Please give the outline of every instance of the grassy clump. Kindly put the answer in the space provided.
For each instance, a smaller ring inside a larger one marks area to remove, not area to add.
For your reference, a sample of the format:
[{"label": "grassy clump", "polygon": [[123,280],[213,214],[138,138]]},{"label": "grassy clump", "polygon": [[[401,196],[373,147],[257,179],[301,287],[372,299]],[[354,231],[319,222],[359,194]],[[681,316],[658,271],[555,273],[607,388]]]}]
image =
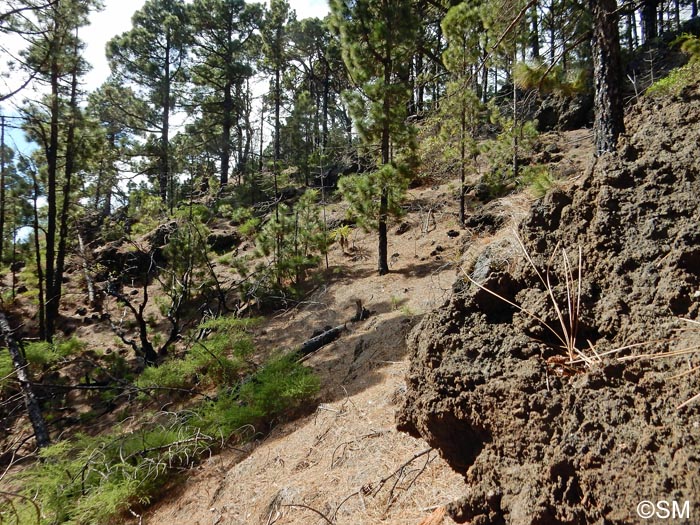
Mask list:
[{"label": "grassy clump", "polygon": [[[86,345],[74,337],[66,340],[57,339],[54,343],[42,342],[33,342],[25,345],[24,348],[25,357],[32,371],[39,369],[44,369],[82,351]],[[14,380],[14,366],[7,348],[0,348],[0,391],[8,387]]]},{"label": "grassy clump", "polygon": [[6,348],[2,348],[0,351],[0,392],[6,389],[11,383],[13,379],[14,373],[14,369],[12,361],[10,356]]},{"label": "grassy clump", "polygon": [[25,346],[25,354],[27,361],[30,365],[41,366],[49,366],[80,352],[85,348],[85,344],[76,338],[72,338],[65,340],[57,340],[53,343],[50,343],[42,341],[30,343]]},{"label": "grassy clump", "polygon": [[[40,523],[56,523],[85,524],[108,523],[110,518],[123,512],[132,506],[148,504],[151,499],[175,471],[191,466],[196,459],[211,448],[213,440],[196,429],[185,425],[178,416],[170,415],[149,421],[139,430],[132,432],[117,431],[110,435],[95,437],[80,435],[68,441],[63,441],[41,450],[41,461],[17,476],[24,488],[23,496],[34,496],[42,514]],[[11,524],[14,513],[18,523],[37,523],[35,507],[18,499],[13,506],[0,504],[0,516],[5,516]]]},{"label": "grassy clump", "polygon": [[227,436],[248,425],[256,427],[265,421],[269,422],[287,412],[298,410],[318,392],[320,385],[319,379],[311,370],[296,362],[296,355],[292,354],[273,358],[238,387],[219,395],[217,399],[204,404],[190,423],[201,429],[204,433],[222,436]]},{"label": "grassy clump", "polygon": [[546,166],[537,165],[535,166],[527,166],[523,167],[519,182],[522,185],[530,189],[536,198],[541,198],[556,184],[556,180],[550,171]]},{"label": "grassy clump", "polygon": [[[130,427],[139,427],[132,432],[118,427],[110,434],[96,437],[78,436],[51,446],[42,451],[42,461],[27,469],[11,481],[22,484],[22,493],[0,502],[0,522],[87,525],[112,522],[133,507],[147,505],[173,476],[197,463],[200,458],[211,453],[240,429],[251,428],[258,429],[308,404],[319,388],[319,379],[308,369],[298,363],[295,355],[276,356],[234,388],[229,388],[215,400],[200,404],[180,413],[161,413],[141,418],[139,426],[130,421]],[[214,320],[211,325],[224,332],[238,324],[227,320]],[[30,499],[41,509],[41,519],[37,521],[36,508]],[[244,439],[239,432],[237,440]]]},{"label": "grassy clump", "polygon": [[665,77],[657,81],[646,90],[646,94],[653,97],[676,96],[687,86],[699,80],[700,80],[700,62],[696,61],[687,64],[679,68],[674,69]]},{"label": "grassy clump", "polygon": [[657,81],[647,89],[646,94],[652,96],[677,96],[687,86],[700,80],[700,38],[690,34],[683,34],[671,43],[674,45],[679,46],[681,51],[689,56],[689,63],[679,68],[674,69],[665,77]]},{"label": "grassy clump", "polygon": [[233,382],[249,369],[248,359],[254,350],[253,343],[246,329],[256,321],[222,317],[200,324],[200,329],[210,331],[208,338],[194,343],[184,357],[167,361],[158,367],[147,367],[136,381],[136,386],[142,389],[175,388],[186,388],[194,383],[205,384],[228,384]]}]

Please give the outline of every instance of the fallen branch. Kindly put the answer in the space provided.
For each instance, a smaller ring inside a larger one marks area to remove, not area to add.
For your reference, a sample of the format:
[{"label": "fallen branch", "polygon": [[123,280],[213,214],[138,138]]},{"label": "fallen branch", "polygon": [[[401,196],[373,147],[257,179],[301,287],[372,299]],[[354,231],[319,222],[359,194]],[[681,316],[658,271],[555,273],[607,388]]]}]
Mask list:
[{"label": "fallen branch", "polygon": [[283,504],[280,506],[285,507],[297,507],[306,509],[311,511],[317,514],[323,518],[327,523],[331,525],[335,525],[335,522],[330,520],[330,519],[321,512],[314,508],[304,504]]},{"label": "fallen branch", "polygon": [[346,325],[342,324],[330,329],[312,338],[301,344],[297,350],[297,352],[301,357],[305,357],[310,354],[318,350],[324,346],[338,339],[343,331],[346,330]]}]

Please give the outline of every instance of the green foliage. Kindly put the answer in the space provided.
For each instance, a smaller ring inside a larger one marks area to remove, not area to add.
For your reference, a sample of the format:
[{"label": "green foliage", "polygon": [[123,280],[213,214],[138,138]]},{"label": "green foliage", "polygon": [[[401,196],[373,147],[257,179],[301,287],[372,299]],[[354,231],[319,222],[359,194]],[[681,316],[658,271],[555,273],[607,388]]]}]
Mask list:
[{"label": "green foliage", "polygon": [[249,207],[237,207],[232,210],[230,217],[232,222],[236,224],[240,224],[244,222],[253,217],[253,208]]},{"label": "green foliage", "polygon": [[688,63],[684,66],[674,69],[665,77],[657,81],[648,88],[645,93],[650,96],[655,97],[661,97],[677,95],[687,86],[700,80],[700,61],[697,61]]},{"label": "green foliage", "polygon": [[129,217],[136,221],[131,228],[131,235],[136,236],[143,235],[152,231],[160,224],[161,218],[165,215],[166,209],[161,199],[155,195],[151,195],[142,190],[136,190],[131,193],[129,204]]},{"label": "green foliage", "polygon": [[241,235],[245,237],[250,238],[254,237],[261,223],[261,219],[257,217],[251,217],[244,222],[238,227],[238,231]]},{"label": "green foliage", "polygon": [[12,383],[14,376],[14,368],[11,357],[7,348],[0,348],[0,393],[4,390]]},{"label": "green foliage", "polygon": [[378,226],[380,206],[379,200],[382,192],[386,191],[388,198],[388,214],[395,217],[399,217],[404,213],[401,207],[409,182],[409,173],[405,166],[398,166],[387,164],[374,172],[358,175],[342,177],[338,183],[338,187],[345,200],[351,205],[348,211],[351,218],[357,220],[358,224],[366,230],[376,230]]},{"label": "green foliage", "polygon": [[327,252],[330,240],[321,216],[321,209],[317,202],[320,195],[317,190],[307,190],[292,207],[281,203],[278,210],[260,229],[256,239],[256,256],[270,258],[270,264],[261,264],[255,269],[259,276],[258,285],[268,292],[280,287],[286,288],[290,285],[293,287],[302,283],[308,270],[318,265],[321,256]]},{"label": "green foliage", "polygon": [[71,338],[66,340],[55,339],[54,343],[42,342],[33,342],[25,345],[25,354],[27,361],[30,365],[43,366],[47,366],[55,363],[71,355],[73,355],[83,350],[86,345],[76,338]]},{"label": "green foliage", "polygon": [[194,343],[185,356],[181,358],[173,358],[157,367],[146,367],[134,384],[141,389],[176,388],[186,389],[195,384],[228,384],[234,381],[248,369],[247,360],[254,351],[254,345],[249,335],[245,330],[255,322],[228,317],[219,317],[200,324],[199,329],[210,331],[208,338]]},{"label": "green foliage", "polygon": [[514,154],[514,145],[517,141],[518,157],[530,157],[538,136],[535,121],[527,121],[514,126],[513,120],[502,116],[496,105],[491,104],[491,121],[502,130],[495,139],[488,140],[482,144],[482,151],[489,161],[490,169],[482,178],[481,182],[484,187],[484,192],[488,198],[496,198],[502,196],[515,188],[521,174],[514,172],[513,160]]},{"label": "green foliage", "polygon": [[213,216],[213,211],[210,207],[200,204],[193,203],[188,205],[180,207],[175,213],[175,217],[187,220],[193,220],[201,224],[206,224]]},{"label": "green foliage", "polygon": [[[319,390],[320,381],[311,370],[298,363],[296,354],[274,356],[255,372],[242,380],[240,367],[237,378],[223,376],[227,367],[215,368],[225,362],[232,366],[243,362],[254,350],[247,331],[257,320],[218,317],[202,323],[199,328],[211,332],[203,345],[197,343],[184,360],[173,360],[158,368],[147,368],[138,381],[180,388],[182,375],[197,374],[202,377],[225,379],[227,383],[215,400],[202,403],[180,413],[175,412],[148,414],[129,420],[129,429],[118,426],[102,436],[78,435],[41,450],[41,461],[14,475],[9,481],[15,486],[21,486],[21,497],[0,501],[0,517],[14,516],[22,523],[36,523],[36,513],[29,500],[35,501],[41,510],[40,524],[57,524],[88,525],[111,522],[133,506],[148,504],[172,476],[191,467],[243,427],[258,429],[306,406]],[[75,343],[59,345],[57,352],[67,352]],[[6,358],[0,358],[0,371],[7,367]],[[246,439],[240,433],[235,439]]]},{"label": "green foliage", "polygon": [[647,89],[645,93],[650,96],[655,97],[673,96],[678,94],[687,86],[700,80],[700,38],[693,35],[685,33],[674,40],[670,45],[680,46],[681,51],[689,55],[689,63],[681,67],[673,69],[667,76],[658,80]]},{"label": "green foliage", "polygon": [[330,238],[334,241],[339,243],[343,251],[347,250],[349,240],[352,232],[352,228],[348,225],[343,225],[336,228],[330,232]]},{"label": "green foliage", "polygon": [[[18,480],[22,482],[25,494],[35,499],[42,512],[41,524],[65,523],[79,525],[104,523],[136,504],[147,504],[173,471],[188,467],[212,446],[212,440],[195,429],[184,424],[179,417],[171,415],[153,418],[137,430],[128,432],[118,428],[112,434],[95,437],[79,435],[69,441],[62,441],[40,451],[42,460],[18,475]],[[28,517],[32,515],[32,507],[18,499],[15,503],[20,516]],[[37,522],[35,519],[20,522],[25,523]],[[0,512],[7,510],[0,503]]]},{"label": "green foliage", "polygon": [[167,389],[176,388],[186,388],[194,382],[194,377],[198,369],[195,360],[187,358],[183,359],[174,358],[167,361],[156,367],[146,367],[135,382],[136,387],[147,390],[163,388]]},{"label": "green foliage", "polygon": [[678,45],[681,51],[689,55],[691,63],[696,63],[700,61],[700,37],[688,33],[684,33],[674,40],[671,44],[673,46]]},{"label": "green foliage", "polygon": [[520,178],[520,184],[528,187],[537,198],[541,198],[555,185],[556,181],[552,174],[546,166],[524,166]]},{"label": "green foliage", "polygon": [[257,426],[264,421],[268,422],[287,412],[297,410],[306,405],[320,389],[320,379],[309,369],[298,363],[296,354],[273,357],[268,363],[246,381],[236,390],[220,394],[217,400],[206,403],[190,422],[207,434],[225,437],[247,425]]},{"label": "green foliage", "polygon": [[513,69],[513,75],[517,87],[523,90],[537,89],[545,93],[557,93],[566,96],[573,96],[588,90],[590,82],[590,70],[583,68],[565,70],[560,64],[552,68],[545,62],[531,63],[518,62]]}]

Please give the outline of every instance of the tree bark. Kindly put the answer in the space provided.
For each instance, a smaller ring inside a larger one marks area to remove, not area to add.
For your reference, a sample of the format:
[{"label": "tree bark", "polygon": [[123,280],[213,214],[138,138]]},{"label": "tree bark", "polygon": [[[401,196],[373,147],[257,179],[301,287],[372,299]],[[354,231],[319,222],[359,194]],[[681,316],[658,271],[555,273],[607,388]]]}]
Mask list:
[{"label": "tree bark", "polygon": [[617,5],[615,0],[589,0],[589,5],[593,18],[593,33],[592,44],[594,71],[595,101],[594,140],[596,156],[615,150],[619,135],[624,132],[623,103],[621,91],[621,80],[620,76],[621,68]]},{"label": "tree bark", "polygon": [[0,263],[2,262],[4,242],[5,204],[5,147],[6,149],[5,140],[5,115],[0,116],[0,197]]},{"label": "tree bark", "polygon": [[57,199],[58,144],[59,136],[59,59],[57,50],[53,50],[51,61],[50,83],[51,89],[49,142],[46,148],[47,170],[47,206],[48,204],[45,255],[46,266],[45,275],[46,290],[45,304],[39,306],[45,310],[45,329],[41,337],[50,342],[54,333],[56,320],[52,312],[59,309],[53,307],[52,287],[55,278],[54,273],[56,239]]},{"label": "tree bark", "polygon": [[646,43],[658,36],[657,19],[657,12],[659,0],[644,0],[641,13],[642,17],[642,30],[644,43]]},{"label": "tree bark", "polygon": [[5,341],[7,345],[20,386],[29,418],[33,428],[38,449],[43,448],[50,444],[50,436],[38,401],[34,393],[28,371],[28,364],[22,352],[12,334],[12,331],[4,313],[0,313],[0,334]]},{"label": "tree bark", "polygon": [[221,155],[220,159],[221,167],[220,184],[222,188],[228,184],[229,176],[231,149],[231,135],[233,106],[232,87],[231,82],[227,82],[224,88],[223,111],[222,134]]},{"label": "tree bark", "polygon": [[166,33],[163,86],[162,84],[161,103],[162,125],[161,130],[159,160],[160,165],[158,174],[159,194],[163,203],[166,203],[168,198],[168,186],[170,178],[169,153],[169,117],[171,101],[170,88],[171,88],[170,67],[170,35]]},{"label": "tree bark", "polygon": [[[71,76],[71,88],[69,106],[70,115],[68,125],[65,150],[64,178],[62,192],[62,201],[60,213],[58,247],[57,245],[53,282],[47,283],[47,288],[51,300],[47,304],[47,318],[50,316],[54,323],[49,336],[53,338],[55,327],[55,321],[58,317],[62,293],[63,276],[65,268],[65,261],[67,249],[68,231],[68,224],[71,200],[72,180],[75,167],[75,136],[78,114],[77,94],[78,88],[78,79],[79,49],[76,43],[73,58],[75,62]],[[76,30],[76,42],[78,41]]]}]

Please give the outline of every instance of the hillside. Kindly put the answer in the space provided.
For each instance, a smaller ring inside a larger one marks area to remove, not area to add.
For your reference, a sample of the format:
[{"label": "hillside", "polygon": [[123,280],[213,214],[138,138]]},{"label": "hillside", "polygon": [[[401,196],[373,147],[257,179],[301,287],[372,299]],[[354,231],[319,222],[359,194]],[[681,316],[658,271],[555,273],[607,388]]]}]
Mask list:
[{"label": "hillside", "polygon": [[324,18],[299,18],[300,0],[8,0],[0,5],[0,516],[0,525],[321,524],[619,525],[698,520],[700,485],[700,22],[697,0],[675,2],[444,0],[331,0],[304,6]]},{"label": "hillside", "polygon": [[[619,154],[606,156],[570,181],[531,206],[525,197],[505,199],[482,211],[515,220],[495,234],[465,230],[454,240],[446,235],[453,225],[445,186],[413,192],[413,201],[446,203],[434,229],[422,231],[422,215],[413,213],[404,220],[412,227],[392,242],[395,264],[389,277],[372,276],[370,261],[345,261],[344,269],[301,305],[269,322],[261,339],[273,346],[300,339],[310,326],[333,325],[351,316],[355,298],[362,298],[374,314],[367,320],[349,325],[349,333],[305,361],[324,378],[318,406],[312,415],[279,426],[257,446],[216,456],[143,516],[144,523],[453,523],[528,523],[635,523],[637,503],[652,494],[681,504],[699,492],[695,429],[700,423],[697,404],[675,408],[700,392],[700,377],[682,372],[693,368],[700,331],[682,318],[695,319],[698,312],[697,205],[700,164],[695,153],[699,131],[686,124],[700,120],[700,85],[693,85],[671,101],[650,98],[635,106],[627,117],[629,133]],[[561,301],[564,286],[557,247],[567,249],[575,267],[577,246],[582,246],[581,298],[576,346],[591,362],[566,365],[554,336],[540,323],[464,279],[465,270],[490,290],[540,316],[558,332],[558,321],[544,289],[524,257],[513,232],[516,226],[525,248],[542,273],[550,260],[553,294]],[[627,356],[684,349],[692,352],[675,358],[619,360]],[[575,149],[564,152],[565,162],[585,156]],[[417,436],[413,439],[395,430],[394,415],[398,411],[399,428]],[[577,135],[564,134],[558,140],[578,144]],[[371,239],[359,236],[355,241],[360,248]]]}]

